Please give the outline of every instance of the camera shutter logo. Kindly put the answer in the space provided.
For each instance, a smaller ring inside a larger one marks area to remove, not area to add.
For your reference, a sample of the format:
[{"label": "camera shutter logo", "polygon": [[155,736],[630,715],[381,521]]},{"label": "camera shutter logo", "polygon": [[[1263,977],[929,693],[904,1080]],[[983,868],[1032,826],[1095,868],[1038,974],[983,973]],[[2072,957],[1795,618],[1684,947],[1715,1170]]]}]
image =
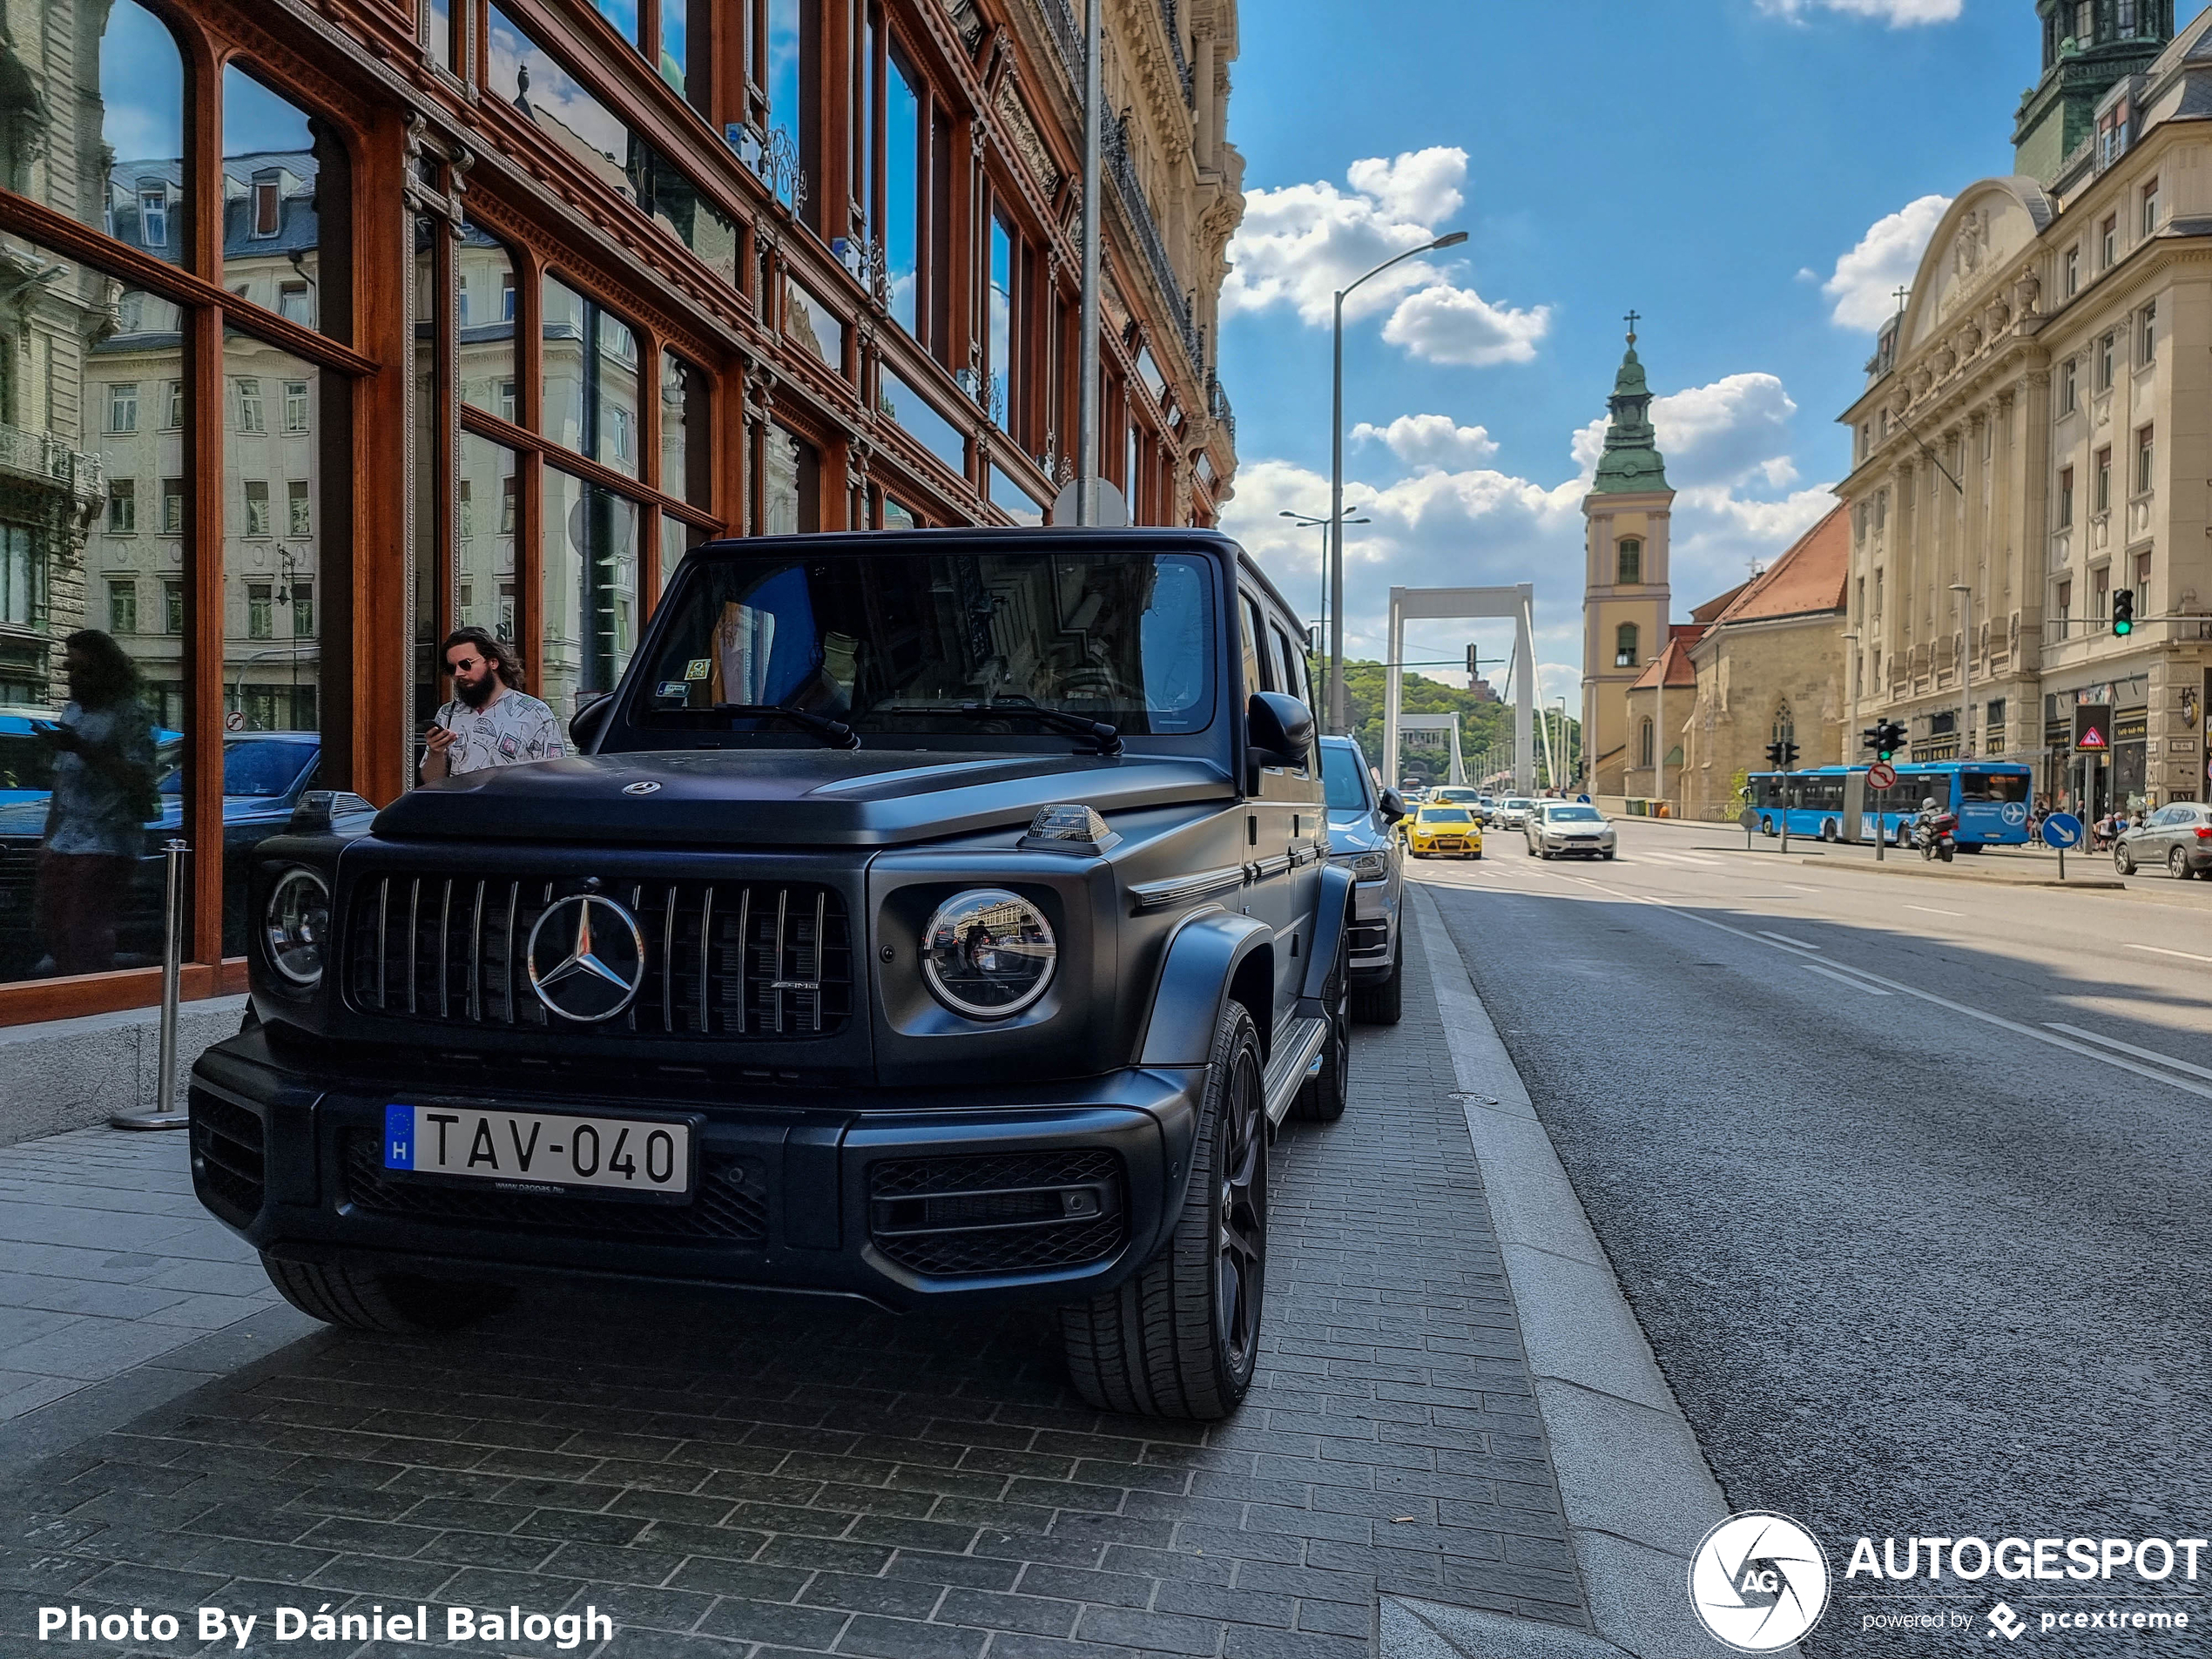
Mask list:
[{"label": "camera shutter logo", "polygon": [[1825,1608],[1829,1587],[1829,1564],[1817,1541],[1800,1525],[1786,1516],[1764,1512],[1745,1512],[1720,1523],[1707,1534],[1693,1557],[1689,1574],[1689,1598],[1702,1622],[1715,1638],[1738,1651],[1770,1653],[1796,1642],[1817,1622]]},{"label": "camera shutter logo", "polygon": [[642,985],[645,969],[644,944],[634,917],[621,904],[603,896],[585,893],[557,900],[539,917],[529,936],[526,956],[529,981],[539,1001],[556,1016],[580,1023],[595,1023],[611,1018],[629,1007]]}]

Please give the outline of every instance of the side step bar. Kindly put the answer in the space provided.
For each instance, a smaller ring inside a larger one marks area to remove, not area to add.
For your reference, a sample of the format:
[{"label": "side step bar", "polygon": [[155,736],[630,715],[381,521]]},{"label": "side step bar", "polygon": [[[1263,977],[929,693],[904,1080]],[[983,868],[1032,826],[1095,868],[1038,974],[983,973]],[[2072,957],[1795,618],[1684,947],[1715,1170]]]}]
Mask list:
[{"label": "side step bar", "polygon": [[1271,1124],[1278,1124],[1286,1115],[1298,1089],[1317,1065],[1329,1034],[1329,1022],[1325,1017],[1316,1016],[1290,1021],[1278,1034],[1272,1058],[1266,1069],[1263,1086],[1266,1115]]}]

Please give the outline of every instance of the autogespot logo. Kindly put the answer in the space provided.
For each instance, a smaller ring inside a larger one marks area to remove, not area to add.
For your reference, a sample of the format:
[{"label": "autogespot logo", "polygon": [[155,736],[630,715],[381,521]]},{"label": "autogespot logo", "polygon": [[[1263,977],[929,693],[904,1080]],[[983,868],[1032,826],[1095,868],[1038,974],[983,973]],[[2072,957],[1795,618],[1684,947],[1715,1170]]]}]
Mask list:
[{"label": "autogespot logo", "polygon": [[1689,1597],[1703,1625],[1716,1640],[1742,1652],[1773,1653],[1797,1641],[1819,1621],[1828,1598],[1829,1568],[1820,1545],[1802,1526],[1784,1515],[1749,1511],[1733,1516],[1710,1530],[1692,1558],[1689,1576]]}]

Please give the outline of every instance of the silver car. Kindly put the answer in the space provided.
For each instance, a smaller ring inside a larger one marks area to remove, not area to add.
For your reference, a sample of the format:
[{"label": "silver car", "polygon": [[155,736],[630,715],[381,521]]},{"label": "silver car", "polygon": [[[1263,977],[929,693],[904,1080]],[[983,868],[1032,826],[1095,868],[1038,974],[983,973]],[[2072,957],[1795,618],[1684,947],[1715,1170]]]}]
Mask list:
[{"label": "silver car", "polygon": [[1595,856],[1612,860],[1618,849],[1614,825],[1595,806],[1574,801],[1548,800],[1534,803],[1524,823],[1527,853],[1548,860],[1564,855]]},{"label": "silver car", "polygon": [[1540,804],[1532,799],[1516,796],[1505,798],[1498,801],[1490,820],[1495,826],[1507,829],[1525,827],[1529,817]]},{"label": "silver car", "polygon": [[2175,802],[2158,809],[2120,836],[2114,847],[2114,867],[2122,875],[2134,873],[2139,867],[2163,866],[2174,878],[2185,880],[2193,874],[2212,880],[2212,806],[2197,802]]},{"label": "silver car", "polygon": [[1394,1025],[1400,1016],[1403,966],[1400,932],[1404,843],[1393,829],[1407,807],[1394,791],[1377,788],[1358,744],[1346,736],[1319,738],[1332,864],[1351,868],[1355,879],[1355,908],[1351,936],[1351,1012],[1357,1022]]}]

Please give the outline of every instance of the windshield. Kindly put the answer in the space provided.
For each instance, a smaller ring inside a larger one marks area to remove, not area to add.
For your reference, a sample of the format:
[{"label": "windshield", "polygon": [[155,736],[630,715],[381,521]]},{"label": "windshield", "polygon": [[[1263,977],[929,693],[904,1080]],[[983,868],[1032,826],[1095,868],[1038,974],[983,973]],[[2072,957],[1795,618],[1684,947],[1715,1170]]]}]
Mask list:
[{"label": "windshield", "polygon": [[1534,801],[1525,798],[1508,798],[1504,804],[1507,808],[1512,810],[1527,811],[1534,808]]},{"label": "windshield", "polygon": [[1469,822],[1469,814],[1465,809],[1457,807],[1431,807],[1423,809],[1420,814],[1420,821],[1428,824],[1454,823],[1462,824]]},{"label": "windshield", "polygon": [[[1020,719],[1020,705],[1067,711],[1136,734],[1190,734],[1210,725],[1214,713],[1214,577],[1208,559],[1122,550],[1103,553],[990,552],[835,553],[699,559],[677,598],[678,609],[631,718],[644,728],[741,732],[779,745],[806,740],[779,721],[716,712],[718,705],[783,705],[845,722],[862,734],[914,735],[999,730],[1030,734],[1047,729]],[[962,704],[1010,705],[1004,725],[961,716]]]},{"label": "windshield", "polygon": [[1327,808],[1332,812],[1363,812],[1369,809],[1362,759],[1356,751],[1333,744],[1325,744],[1321,748]]},{"label": "windshield", "polygon": [[1548,816],[1551,822],[1602,822],[1602,815],[1594,808],[1580,806],[1552,808]]},{"label": "windshield", "polygon": [[1961,773],[1961,794],[1963,800],[1972,802],[2025,802],[2028,798],[2030,778],[2027,773],[1998,772],[1967,769]]},{"label": "windshield", "polygon": [[[224,794],[227,797],[280,798],[287,794],[303,770],[319,753],[319,742],[305,735],[299,740],[229,740],[224,749]],[[160,760],[167,768],[159,783],[160,792],[170,796],[182,793],[181,743],[165,746]]]},{"label": "windshield", "polygon": [[1460,803],[1474,803],[1479,801],[1480,796],[1474,790],[1454,787],[1445,787],[1435,792],[1434,799]]}]

